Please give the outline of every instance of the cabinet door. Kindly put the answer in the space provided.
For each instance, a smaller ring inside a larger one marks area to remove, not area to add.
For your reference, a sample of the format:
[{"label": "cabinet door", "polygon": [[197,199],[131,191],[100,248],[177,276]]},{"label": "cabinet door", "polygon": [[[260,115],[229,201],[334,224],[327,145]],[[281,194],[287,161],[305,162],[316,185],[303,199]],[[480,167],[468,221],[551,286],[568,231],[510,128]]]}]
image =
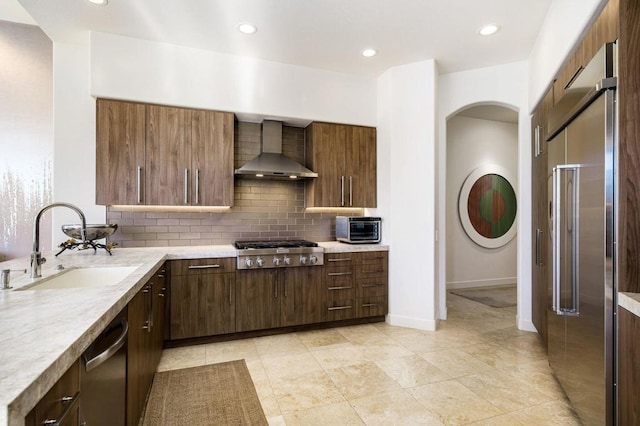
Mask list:
[{"label": "cabinet door", "polygon": [[153,105],[148,105],[146,115],[146,161],[147,169],[145,187],[147,205],[169,205],[174,206],[189,205],[191,201],[190,171],[191,167],[191,110]]},{"label": "cabinet door", "polygon": [[236,319],[236,331],[240,332],[244,331],[274,328],[280,326],[280,303],[279,298],[282,297],[282,292],[279,288],[279,269],[269,269],[267,270],[247,270],[237,271],[236,276],[236,298],[237,302]]},{"label": "cabinet door", "polygon": [[137,426],[143,411],[147,395],[153,376],[149,354],[150,348],[150,332],[151,290],[150,285],[145,285],[128,304],[128,313],[129,329],[127,343],[127,407],[126,411],[127,425]]},{"label": "cabinet door", "polygon": [[152,294],[153,302],[152,313],[153,319],[152,324],[151,335],[151,368],[154,373],[160,360],[164,343],[165,326],[166,298],[167,290],[165,272],[163,267],[155,276],[152,282],[153,286]]},{"label": "cabinet door", "polygon": [[171,339],[179,339],[230,333],[235,331],[235,274],[200,273],[189,275],[171,275],[171,306],[170,333]]},{"label": "cabinet door", "polygon": [[217,206],[232,206],[234,198],[234,118],[232,113],[201,110],[194,110],[191,117],[192,165],[192,194],[190,200],[190,205]]},{"label": "cabinet door", "polygon": [[345,200],[345,206],[352,207],[376,207],[376,169],[377,165],[376,150],[376,128],[356,126],[350,126],[347,133],[348,135],[346,146],[347,151],[346,156],[345,172],[348,190],[344,190],[348,195],[348,200]]},{"label": "cabinet door", "polygon": [[297,267],[295,268],[285,268],[280,270],[282,290],[281,295],[281,325],[284,326],[316,323],[322,321],[321,309],[322,279],[322,267]]},{"label": "cabinet door", "polygon": [[143,190],[145,167],[145,133],[146,121],[144,104],[98,99],[96,104],[97,112],[96,135],[96,203],[101,205],[122,204],[132,205],[144,203],[144,194]]},{"label": "cabinet door", "polygon": [[307,181],[306,202],[307,207],[333,207],[344,206],[347,201],[346,187],[348,183],[345,173],[345,144],[348,126],[325,123],[312,123],[306,130],[306,161],[309,168],[318,173],[319,177]]}]

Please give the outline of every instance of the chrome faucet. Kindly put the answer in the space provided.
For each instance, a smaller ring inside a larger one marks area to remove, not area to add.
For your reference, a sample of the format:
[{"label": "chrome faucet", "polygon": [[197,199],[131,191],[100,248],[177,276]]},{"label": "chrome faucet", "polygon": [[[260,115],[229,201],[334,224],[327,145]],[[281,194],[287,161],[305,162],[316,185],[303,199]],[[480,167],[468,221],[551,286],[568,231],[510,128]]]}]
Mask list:
[{"label": "chrome faucet", "polygon": [[32,278],[37,278],[41,277],[41,265],[46,262],[46,258],[42,257],[40,250],[39,238],[40,230],[40,220],[43,213],[48,210],[54,207],[66,207],[72,209],[79,215],[82,224],[81,235],[82,240],[85,241],[86,221],[84,213],[76,206],[68,203],[53,203],[42,208],[37,214],[34,221],[34,228],[33,251],[31,255],[30,276]]}]

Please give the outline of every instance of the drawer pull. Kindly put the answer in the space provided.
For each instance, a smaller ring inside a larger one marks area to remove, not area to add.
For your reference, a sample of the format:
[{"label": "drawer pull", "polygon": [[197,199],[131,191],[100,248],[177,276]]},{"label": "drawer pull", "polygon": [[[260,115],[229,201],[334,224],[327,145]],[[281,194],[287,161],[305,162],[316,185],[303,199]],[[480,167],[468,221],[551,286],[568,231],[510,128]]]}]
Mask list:
[{"label": "drawer pull", "polygon": [[188,269],[192,270],[203,269],[214,269],[222,267],[218,264],[211,264],[209,265],[190,265],[189,264]]},{"label": "drawer pull", "polygon": [[334,273],[329,273],[328,276],[341,276],[352,275],[352,272],[338,272]]},{"label": "drawer pull", "polygon": [[335,290],[350,289],[353,287],[351,286],[339,286],[337,287],[329,287],[328,290]]},{"label": "drawer pull", "polygon": [[383,286],[383,283],[378,283],[374,284],[362,284],[361,288],[367,288]]},{"label": "drawer pull", "polygon": [[328,311],[343,310],[347,309],[351,309],[353,307],[350,305],[345,305],[347,306],[330,307],[329,306]]},{"label": "drawer pull", "polygon": [[335,259],[328,259],[329,262],[338,262],[351,261],[351,258],[339,258]]},{"label": "drawer pull", "polygon": [[73,397],[66,396],[61,399],[61,403],[67,406],[65,410],[59,419],[48,419],[44,420],[42,424],[47,425],[53,426],[57,426],[63,423],[65,419],[69,414],[78,401],[80,392],[78,390]]},{"label": "drawer pull", "polygon": [[375,307],[379,305],[375,303],[368,303],[366,304],[362,304],[362,307]]},{"label": "drawer pull", "polygon": [[382,272],[384,272],[384,269],[381,267],[377,268],[379,269],[371,270],[363,270],[363,273],[366,274]]}]

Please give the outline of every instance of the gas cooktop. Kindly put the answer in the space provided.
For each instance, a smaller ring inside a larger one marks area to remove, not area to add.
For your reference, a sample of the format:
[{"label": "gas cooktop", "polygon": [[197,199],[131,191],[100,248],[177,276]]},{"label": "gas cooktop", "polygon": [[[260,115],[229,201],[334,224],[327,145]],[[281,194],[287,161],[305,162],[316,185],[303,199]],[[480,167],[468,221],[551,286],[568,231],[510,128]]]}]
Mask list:
[{"label": "gas cooktop", "polygon": [[261,240],[257,241],[236,241],[234,244],[237,250],[237,269],[253,269],[323,265],[324,248],[318,247],[317,243],[305,240]]}]

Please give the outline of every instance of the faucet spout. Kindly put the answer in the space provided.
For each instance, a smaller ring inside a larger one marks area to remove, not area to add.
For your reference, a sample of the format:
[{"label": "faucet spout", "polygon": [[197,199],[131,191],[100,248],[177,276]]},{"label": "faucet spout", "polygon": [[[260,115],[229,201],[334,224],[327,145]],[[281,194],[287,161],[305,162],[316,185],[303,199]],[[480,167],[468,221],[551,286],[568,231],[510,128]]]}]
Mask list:
[{"label": "faucet spout", "polygon": [[40,221],[44,212],[54,207],[66,207],[76,212],[80,218],[82,226],[81,233],[81,237],[84,242],[86,239],[85,235],[86,229],[86,221],[84,213],[75,205],[68,203],[52,203],[42,208],[36,215],[34,221],[33,246],[33,250],[31,254],[31,269],[30,278],[37,278],[41,277],[41,265],[47,261],[41,254],[40,249]]}]

